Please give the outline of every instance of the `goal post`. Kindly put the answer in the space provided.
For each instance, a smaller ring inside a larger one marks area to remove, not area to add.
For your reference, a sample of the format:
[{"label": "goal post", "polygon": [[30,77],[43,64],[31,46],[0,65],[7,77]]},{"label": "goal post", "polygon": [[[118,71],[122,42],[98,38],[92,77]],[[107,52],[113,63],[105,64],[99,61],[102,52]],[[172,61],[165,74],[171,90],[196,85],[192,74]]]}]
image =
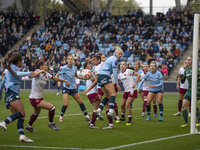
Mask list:
[{"label": "goal post", "polygon": [[190,132],[191,134],[195,134],[198,133],[196,126],[196,111],[197,101],[196,103],[197,97],[197,77],[198,61],[198,53],[199,37],[199,26],[200,18],[200,14],[195,14],[194,17],[194,23],[193,40],[193,51],[192,68],[192,84],[191,107],[191,121]]}]

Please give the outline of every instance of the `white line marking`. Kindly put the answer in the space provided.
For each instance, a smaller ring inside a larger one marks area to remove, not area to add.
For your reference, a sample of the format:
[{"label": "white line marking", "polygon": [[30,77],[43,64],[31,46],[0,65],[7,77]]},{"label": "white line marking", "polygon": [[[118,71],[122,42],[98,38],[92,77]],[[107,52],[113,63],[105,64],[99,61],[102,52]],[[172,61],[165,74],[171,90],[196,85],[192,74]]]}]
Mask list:
[{"label": "white line marking", "polygon": [[[83,113],[79,113],[75,114],[68,114],[64,115],[64,117],[69,116],[74,116],[83,115]],[[38,117],[37,119],[41,119],[48,118],[48,116],[40,116],[42,117]],[[134,108],[133,111],[136,110],[140,110],[141,109],[142,111],[142,108]],[[60,117],[60,115],[56,115],[53,117]],[[94,112],[88,112],[88,114],[92,114]],[[29,118],[25,118],[25,120],[31,119]],[[174,110],[172,109],[164,109],[167,110]],[[117,110],[120,112],[121,112],[121,110]]]},{"label": "white line marking", "polygon": [[20,145],[0,145],[0,147],[7,147],[22,148],[28,148],[43,149],[60,149],[75,150],[101,150],[99,149],[90,149],[78,148],[74,148],[60,147],[53,147],[39,146],[34,146]]},{"label": "white line marking", "polygon": [[146,141],[136,143],[132,143],[130,144],[124,145],[113,147],[102,149],[89,149],[79,148],[75,148],[59,147],[53,147],[39,146],[35,146],[19,145],[0,145],[0,147],[13,147],[28,148],[44,149],[62,149],[77,150],[110,150],[123,148],[132,146],[144,144],[149,143],[160,141],[165,140],[171,139],[175,138],[182,137],[190,135],[194,135],[189,133],[188,134],[184,134],[168,137],[162,138]]},{"label": "white line marking", "polygon": [[178,135],[174,136],[168,137],[157,139],[146,141],[135,143],[133,143],[125,145],[118,146],[104,149],[105,150],[110,150],[122,148],[133,146],[138,145],[149,143],[160,141],[164,140],[171,139],[175,138],[180,137],[191,135],[193,135],[189,133],[187,134]]}]

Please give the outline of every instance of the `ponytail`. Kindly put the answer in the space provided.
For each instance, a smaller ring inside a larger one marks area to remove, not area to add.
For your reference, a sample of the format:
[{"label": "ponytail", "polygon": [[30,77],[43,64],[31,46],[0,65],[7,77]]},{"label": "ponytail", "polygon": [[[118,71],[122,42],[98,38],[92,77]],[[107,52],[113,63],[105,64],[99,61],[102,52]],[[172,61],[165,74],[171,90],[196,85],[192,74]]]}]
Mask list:
[{"label": "ponytail", "polygon": [[17,75],[11,68],[11,64],[15,64],[16,65],[19,61],[23,60],[22,59],[21,55],[17,54],[13,55],[8,61],[8,63],[7,68],[10,73],[14,76],[17,77]]},{"label": "ponytail", "polygon": [[36,69],[39,69],[40,67],[40,66],[44,65],[44,61],[39,60],[39,61],[36,62]]}]

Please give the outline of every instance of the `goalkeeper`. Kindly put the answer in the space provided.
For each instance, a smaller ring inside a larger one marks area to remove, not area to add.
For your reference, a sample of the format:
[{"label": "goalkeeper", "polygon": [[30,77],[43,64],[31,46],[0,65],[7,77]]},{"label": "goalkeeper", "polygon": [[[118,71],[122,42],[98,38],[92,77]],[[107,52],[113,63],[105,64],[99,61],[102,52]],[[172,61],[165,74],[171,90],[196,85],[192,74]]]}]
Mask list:
[{"label": "goalkeeper", "polygon": [[[183,127],[187,127],[188,125],[188,114],[187,109],[189,105],[191,102],[191,94],[192,78],[192,56],[191,56],[187,58],[187,65],[183,75],[181,77],[181,83],[184,83],[187,78],[188,82],[188,85],[189,83],[188,89],[184,97],[182,108],[182,112],[184,121],[184,124],[180,126]],[[197,80],[197,100],[199,100],[200,98],[200,69],[198,69]],[[200,122],[199,109],[200,108],[196,107],[196,115],[198,120],[198,124],[197,122],[196,126],[200,126]]]}]

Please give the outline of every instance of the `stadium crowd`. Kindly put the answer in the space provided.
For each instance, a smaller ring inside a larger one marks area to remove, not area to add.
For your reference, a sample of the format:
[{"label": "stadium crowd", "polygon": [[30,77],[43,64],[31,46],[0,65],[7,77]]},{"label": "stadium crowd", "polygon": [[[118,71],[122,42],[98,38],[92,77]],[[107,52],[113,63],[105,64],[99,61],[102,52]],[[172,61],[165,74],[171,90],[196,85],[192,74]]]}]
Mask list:
[{"label": "stadium crowd", "polygon": [[[59,14],[55,9],[44,21],[42,28],[38,31],[35,30],[30,39],[22,42],[15,52],[21,54],[23,57],[23,70],[35,71],[35,64],[36,60],[45,60],[50,68],[50,72],[56,73],[58,68],[66,63],[66,57],[70,54],[74,55],[76,67],[80,69],[83,65],[85,58],[89,57],[97,53],[103,53],[108,57],[112,55],[116,46],[120,46],[124,53],[122,60],[129,62],[131,68],[135,61],[141,61],[141,63],[146,63],[150,64],[151,61],[155,60],[160,71],[161,69],[167,78],[168,76],[183,54],[192,40],[193,30],[193,16],[187,9],[183,10],[170,9],[166,14],[158,13],[155,17],[145,16],[141,10],[135,11],[132,13],[130,10],[125,16],[114,15],[104,12],[102,12],[98,15],[89,12],[88,10],[82,11],[78,14],[74,15],[65,11],[60,17]],[[0,35],[6,38],[2,38],[5,45],[5,39],[10,37],[10,35],[14,35],[13,39],[17,39],[14,33],[19,32],[17,35],[21,35],[21,26],[23,29],[23,33],[26,33],[31,26],[30,21],[34,24],[37,17],[33,12],[28,13],[26,12],[19,16],[16,16],[16,13],[10,12],[3,15],[1,14],[1,18],[4,17],[4,24],[6,24],[2,31],[5,31],[8,35],[2,34]],[[5,29],[13,29],[8,31],[8,34]],[[5,58],[4,65],[7,60],[9,58]]]},{"label": "stadium crowd", "polygon": [[0,55],[5,56],[5,55],[9,49],[27,33],[39,20],[39,15],[35,14],[33,11],[27,12],[26,11],[21,14],[20,14],[16,11],[11,11],[3,12],[1,9],[0,11]]}]

